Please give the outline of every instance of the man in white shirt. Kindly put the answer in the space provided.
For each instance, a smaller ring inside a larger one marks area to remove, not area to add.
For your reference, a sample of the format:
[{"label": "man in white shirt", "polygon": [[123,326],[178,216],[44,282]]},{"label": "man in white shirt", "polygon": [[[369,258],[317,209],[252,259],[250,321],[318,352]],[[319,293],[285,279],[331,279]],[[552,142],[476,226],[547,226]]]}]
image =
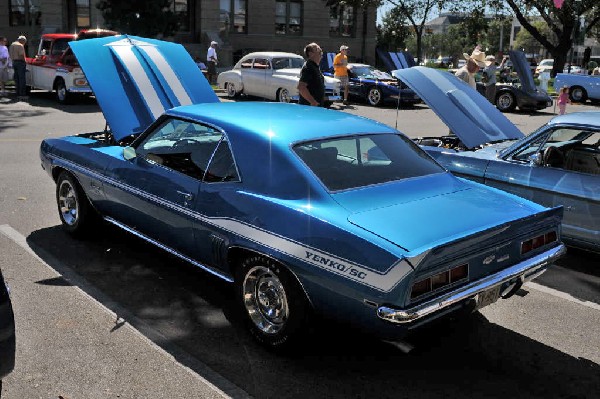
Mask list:
[{"label": "man in white shirt", "polygon": [[212,41],[208,49],[207,56],[207,77],[210,84],[216,83],[216,78],[217,74],[216,67],[218,60],[216,50],[216,46],[219,44],[215,41]]}]

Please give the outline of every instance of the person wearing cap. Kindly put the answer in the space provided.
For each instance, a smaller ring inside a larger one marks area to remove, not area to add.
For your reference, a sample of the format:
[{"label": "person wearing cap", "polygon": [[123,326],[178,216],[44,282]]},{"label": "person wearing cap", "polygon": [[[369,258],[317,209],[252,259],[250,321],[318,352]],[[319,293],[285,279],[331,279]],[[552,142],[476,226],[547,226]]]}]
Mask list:
[{"label": "person wearing cap", "polygon": [[299,93],[299,104],[313,106],[323,106],[324,102],[325,92],[324,77],[319,67],[320,61],[322,57],[322,50],[318,44],[313,42],[304,47],[304,52],[307,59],[301,70],[299,82],[297,86]]},{"label": "person wearing cap", "polygon": [[210,84],[214,84],[216,80],[217,70],[216,72],[216,67],[218,60],[216,50],[216,46],[219,44],[215,41],[211,41],[210,46],[207,52],[207,77]]},{"label": "person wearing cap", "polygon": [[485,63],[486,65],[483,71],[483,76],[482,80],[485,86],[486,98],[493,104],[495,103],[496,89],[496,72],[504,67],[507,57],[503,57],[499,67],[496,64],[496,58],[492,55],[488,55],[485,59]]},{"label": "person wearing cap", "polygon": [[478,72],[480,68],[484,68],[486,66],[485,62],[486,54],[477,48],[469,56],[467,53],[463,53],[464,57],[467,61],[465,65],[456,71],[455,75],[459,78],[465,82],[474,89],[476,89],[476,82],[474,76]]},{"label": "person wearing cap", "polygon": [[333,64],[334,70],[334,77],[340,80],[341,86],[344,90],[344,97],[343,104],[348,105],[349,80],[348,73],[348,61],[347,54],[349,47],[345,45],[340,46],[340,51],[334,58]]},{"label": "person wearing cap", "polygon": [[27,40],[25,36],[19,36],[17,40],[10,45],[9,50],[9,54],[12,61],[14,72],[14,78],[17,98],[21,100],[27,99],[26,92],[26,61],[25,44]]}]

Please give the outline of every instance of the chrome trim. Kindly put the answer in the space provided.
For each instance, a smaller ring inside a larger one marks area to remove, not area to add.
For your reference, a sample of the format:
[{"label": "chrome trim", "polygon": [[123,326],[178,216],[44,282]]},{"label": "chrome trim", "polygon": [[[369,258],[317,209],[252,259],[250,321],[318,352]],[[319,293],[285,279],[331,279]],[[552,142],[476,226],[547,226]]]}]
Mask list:
[{"label": "chrome trim", "polygon": [[132,228],[129,227],[109,217],[104,217],[104,220],[150,243],[155,245],[160,248],[212,274],[230,283],[234,281],[233,278],[215,269],[200,263],[182,254],[171,248],[156,241]]},{"label": "chrome trim", "polygon": [[68,89],[69,92],[80,93],[91,93],[93,92],[91,88],[88,86],[82,87],[84,86],[73,86]]},{"label": "chrome trim", "polygon": [[377,309],[377,313],[378,317],[389,322],[399,324],[411,323],[424,317],[440,311],[450,306],[467,299],[477,298],[478,294],[491,288],[501,285],[514,279],[518,279],[523,283],[529,281],[543,273],[548,266],[558,258],[566,253],[566,248],[563,243],[555,247],[533,257],[494,274],[483,278],[419,305],[405,310],[382,306]]}]

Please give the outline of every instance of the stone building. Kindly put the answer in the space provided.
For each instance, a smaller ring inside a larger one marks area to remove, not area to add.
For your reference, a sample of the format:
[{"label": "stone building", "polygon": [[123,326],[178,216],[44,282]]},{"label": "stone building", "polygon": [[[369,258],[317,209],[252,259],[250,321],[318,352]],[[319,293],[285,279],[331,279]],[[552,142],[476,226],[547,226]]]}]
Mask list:
[{"label": "stone building", "polygon": [[[180,30],[170,40],[183,44],[194,57],[205,58],[208,45],[213,39],[221,44],[218,50],[221,67],[229,66],[245,53],[260,50],[275,50],[292,52],[300,54],[307,43],[317,41],[326,52],[336,52],[341,44],[349,45],[351,58],[371,63],[375,62],[376,30],[376,8],[370,8],[366,10],[345,6],[337,8],[326,7],[324,0],[172,0],[171,8],[180,18]],[[31,57],[35,51],[40,33],[73,32],[87,28],[105,27],[100,11],[95,7],[97,0],[0,0],[0,34],[8,37],[10,43],[19,35],[24,34],[29,40],[28,52]]]}]

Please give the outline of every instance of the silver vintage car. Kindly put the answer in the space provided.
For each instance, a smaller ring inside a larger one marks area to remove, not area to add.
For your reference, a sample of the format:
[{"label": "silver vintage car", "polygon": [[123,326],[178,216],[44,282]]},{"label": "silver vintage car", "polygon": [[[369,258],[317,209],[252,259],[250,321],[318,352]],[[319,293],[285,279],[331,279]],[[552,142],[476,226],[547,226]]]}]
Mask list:
[{"label": "silver vintage car", "polygon": [[[305,60],[302,56],[296,54],[283,52],[255,52],[242,57],[231,70],[220,73],[217,80],[218,86],[226,90],[228,97],[233,98],[241,94],[245,94],[283,102],[290,102],[299,98],[297,86],[299,81],[300,71]],[[325,87],[326,103],[340,100],[340,80],[330,77],[325,77]]]}]

